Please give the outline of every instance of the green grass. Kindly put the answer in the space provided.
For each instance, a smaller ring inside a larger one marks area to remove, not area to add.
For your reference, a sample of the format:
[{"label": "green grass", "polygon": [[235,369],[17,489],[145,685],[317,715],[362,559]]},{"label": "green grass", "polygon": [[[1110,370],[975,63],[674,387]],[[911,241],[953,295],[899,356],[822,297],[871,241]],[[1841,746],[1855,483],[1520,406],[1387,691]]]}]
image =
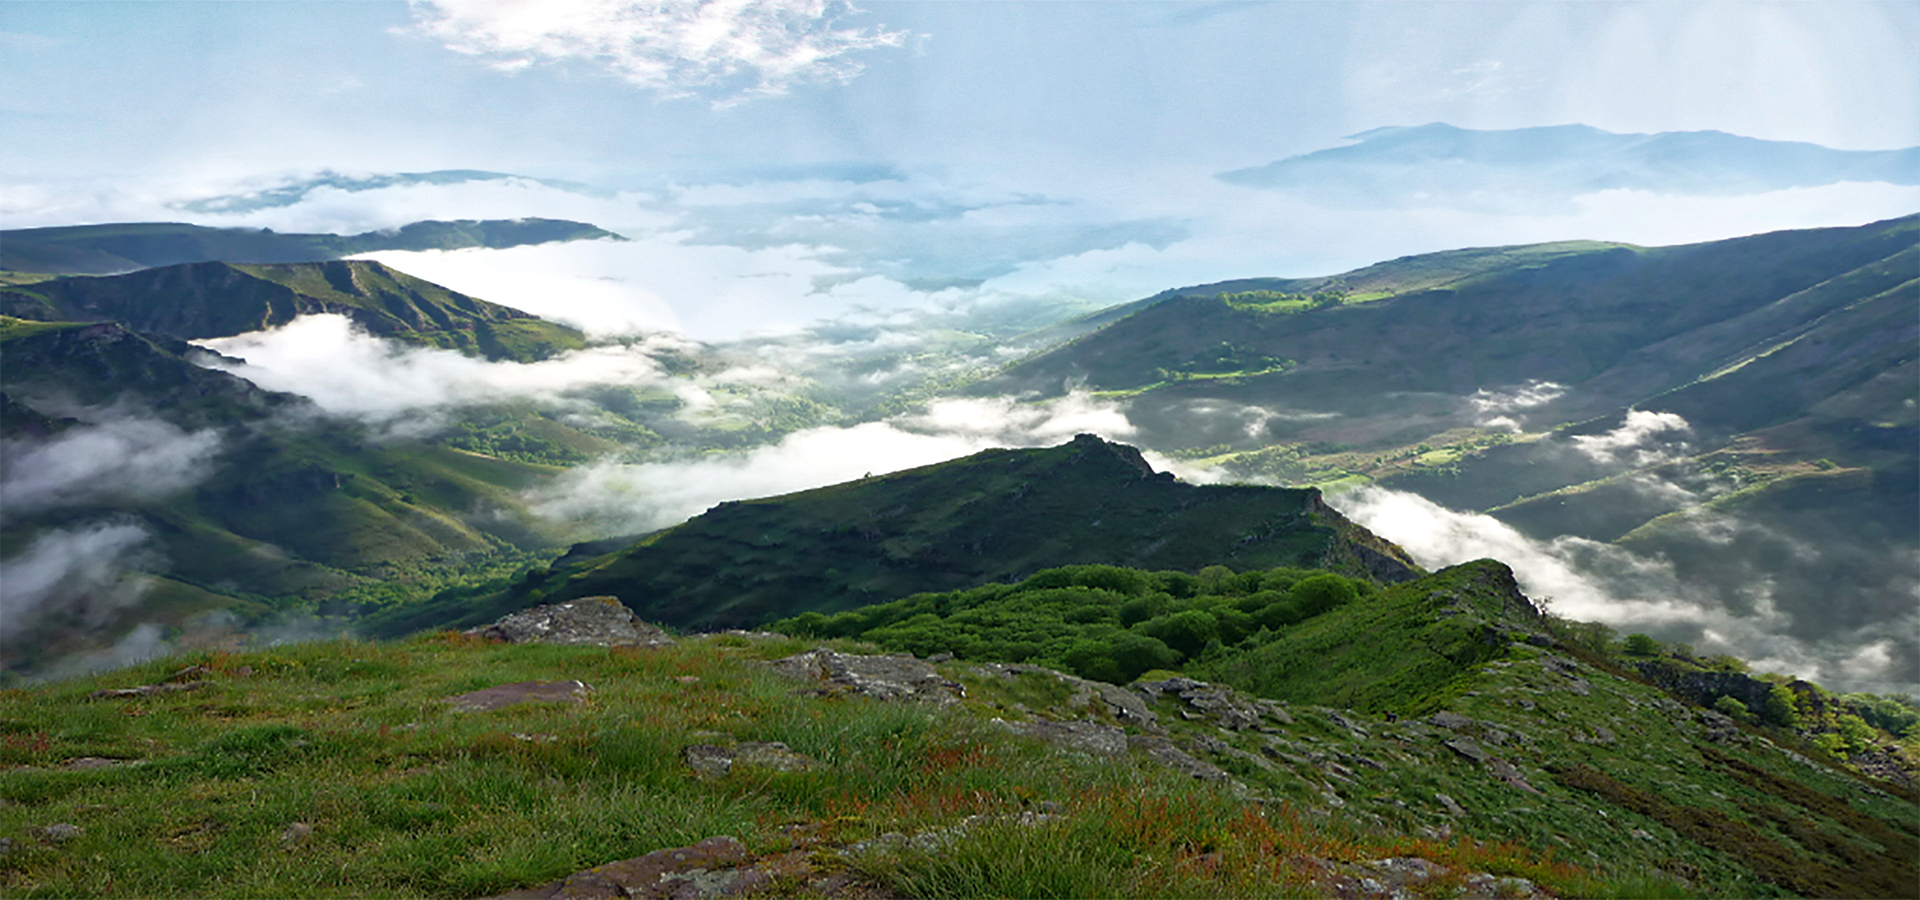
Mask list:
[{"label": "green grass", "polygon": [[[794,684],[755,663],[807,646],[798,642],[711,638],[649,651],[487,645],[443,634],[396,644],[337,642],[157,660],[122,672],[0,695],[0,833],[15,844],[0,860],[0,890],[15,897],[464,897],[551,881],[580,869],[722,834],[736,835],[756,852],[843,845],[889,833],[928,833],[983,816],[943,854],[881,853],[820,857],[919,896],[1297,896],[1306,893],[1301,871],[1281,862],[1308,850],[1344,859],[1376,858],[1397,848],[1394,835],[1273,820],[1254,805],[1146,765],[1060,755],[984,722],[972,705],[946,709],[792,695]],[[810,771],[695,779],[678,760],[685,746],[776,739],[824,764]],[[524,705],[486,713],[453,714],[441,698],[488,685],[533,680],[581,679],[595,690],[585,705]],[[162,681],[188,662],[209,667],[207,688],[141,698],[88,700],[91,690]],[[32,831],[59,821],[85,830],[69,843],[41,842]],[[133,764],[77,772],[61,766],[80,757],[108,757]],[[1459,851],[1536,867],[1529,854],[1491,847]],[[1014,826],[1014,817],[1039,809],[1058,810],[1057,824]],[[1547,873],[1564,885],[1596,885],[1590,875],[1566,868]],[[303,841],[282,840],[294,822],[313,828]]]}]

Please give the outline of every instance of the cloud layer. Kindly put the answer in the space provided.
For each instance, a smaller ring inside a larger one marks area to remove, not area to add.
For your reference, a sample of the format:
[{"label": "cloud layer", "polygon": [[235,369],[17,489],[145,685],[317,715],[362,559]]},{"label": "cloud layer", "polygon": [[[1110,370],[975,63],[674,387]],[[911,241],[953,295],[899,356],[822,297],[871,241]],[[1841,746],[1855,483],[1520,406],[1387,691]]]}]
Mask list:
[{"label": "cloud layer", "polygon": [[151,536],[144,527],[134,522],[104,521],[70,529],[54,529],[42,533],[19,554],[0,563],[0,646],[23,638],[48,615],[77,619],[85,628],[101,626],[113,611],[132,605],[148,590],[147,580],[137,572],[153,563],[146,545]]},{"label": "cloud layer", "polygon": [[948,460],[993,447],[1052,446],[1084,431],[1112,439],[1130,438],[1135,429],[1118,407],[1079,394],[1044,404],[1021,404],[1010,398],[942,400],[930,404],[926,412],[852,426],[816,428],[792,433],[778,443],[743,453],[670,462],[625,464],[610,460],[573,469],[526,497],[536,513],[558,522],[572,523],[597,536],[640,533],[676,524],[722,501],[777,495]]},{"label": "cloud layer", "polygon": [[0,508],[7,515],[17,515],[48,508],[125,498],[153,499],[190,487],[207,474],[221,441],[218,433],[212,430],[189,433],[153,417],[105,415],[95,424],[72,428],[44,441],[10,441],[0,447]]},{"label": "cloud layer", "polygon": [[[1329,497],[1329,501],[1356,522],[1401,546],[1426,568],[1438,568],[1478,558],[1494,558],[1510,565],[1525,592],[1557,614],[1576,620],[1603,622],[1623,632],[1646,632],[1665,639],[1691,642],[1700,653],[1740,655],[1760,671],[1780,671],[1819,681],[1839,690],[1912,691],[1920,688],[1920,672],[1914,671],[1916,628],[1920,628],[1920,613],[1913,612],[1914,585],[1890,585],[1892,609],[1852,622],[1803,622],[1800,617],[1824,614],[1819,608],[1789,608],[1774,578],[1764,572],[1726,573],[1707,584],[1684,577],[1668,559],[1644,556],[1617,545],[1570,536],[1539,541],[1490,516],[1448,509],[1414,494],[1369,486]],[[1750,534],[1762,527],[1697,510],[1689,524],[1700,540],[1728,542],[1735,533]]]},{"label": "cloud layer", "polygon": [[243,359],[242,363],[217,362],[213,364],[271,390],[288,391],[306,396],[327,412],[383,425],[424,411],[522,399],[556,401],[569,391],[600,384],[673,384],[648,352],[685,345],[663,336],[650,343],[592,347],[534,363],[492,362],[441,349],[411,347],[367,334],[344,315],[305,315],[275,329],[199,342],[225,356]]},{"label": "cloud layer", "polygon": [[710,94],[722,105],[749,97],[776,96],[803,82],[846,82],[864,69],[859,53],[904,44],[905,32],[836,26],[856,9],[841,0],[426,0],[414,0],[413,9],[418,28],[455,51],[484,58],[495,68],[512,73],[539,64],[578,61],[597,65],[631,85],[669,97]]}]

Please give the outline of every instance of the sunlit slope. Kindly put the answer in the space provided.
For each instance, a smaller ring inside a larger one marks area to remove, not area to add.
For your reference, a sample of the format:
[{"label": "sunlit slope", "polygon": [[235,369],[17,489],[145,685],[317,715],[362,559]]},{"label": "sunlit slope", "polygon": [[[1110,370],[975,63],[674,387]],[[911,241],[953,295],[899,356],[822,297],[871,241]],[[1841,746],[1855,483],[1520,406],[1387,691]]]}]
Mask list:
[{"label": "sunlit slope", "polygon": [[492,359],[535,360],[585,345],[580,332],[505,306],[470,297],[371,261],[333,261],[277,265],[247,265],[213,262],[182,264],[105,277],[70,277],[0,288],[0,313],[28,319],[55,321],[118,321],[132,330],[190,340],[230,336],[283,325],[302,315],[325,313],[345,315],[371,334],[418,345],[446,348]]},{"label": "sunlit slope", "polygon": [[1397,549],[1322,505],[1317,491],[1243,486],[1192,486],[1153,471],[1134,449],[1085,435],[1058,447],[1029,450],[991,450],[949,462],[785,496],[727,503],[630,547],[518,584],[510,593],[450,611],[481,619],[531,602],[601,594],[617,596],[645,617],[685,628],[739,627],[809,611],[832,612],[913,594],[1022,578],[1042,568],[1081,562],[1192,571],[1214,563],[1240,568],[1323,567],[1397,581],[1417,571]]},{"label": "sunlit slope", "polygon": [[447,250],[477,247],[500,248],[560,241],[606,239],[618,236],[587,223],[532,218],[512,220],[421,221],[397,228],[350,235],[279,233],[264,229],[207,227],[180,223],[129,223],[0,230],[0,269],[38,273],[103,275],[192,262],[275,263],[316,262],[380,250]]},{"label": "sunlit slope", "polygon": [[[1461,399],[1483,389],[1550,380],[1570,389],[1545,411],[1561,421],[1580,421],[1692,383],[1739,361],[1770,338],[1807,327],[1865,297],[1895,289],[1913,268],[1895,257],[1915,244],[1920,216],[1860,227],[1784,232],[1710,243],[1653,249],[1604,244],[1555,244],[1409,257],[1328,279],[1237,281],[1171,292],[1097,332],[1011,367],[982,389],[1059,392],[1071,385],[1135,395],[1135,416],[1176,439],[1198,400],[1222,400],[1286,411],[1251,439],[1379,444],[1431,435],[1475,421]],[[1318,308],[1271,298],[1310,295],[1344,289],[1340,301]],[[1209,442],[1212,429],[1189,431],[1190,439]]]}]

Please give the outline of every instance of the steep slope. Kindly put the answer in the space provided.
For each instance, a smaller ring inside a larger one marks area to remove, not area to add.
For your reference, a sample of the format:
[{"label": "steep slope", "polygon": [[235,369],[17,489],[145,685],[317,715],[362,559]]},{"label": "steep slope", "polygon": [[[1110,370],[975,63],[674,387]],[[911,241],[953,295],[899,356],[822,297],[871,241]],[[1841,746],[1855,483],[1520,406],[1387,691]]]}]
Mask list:
[{"label": "steep slope", "polygon": [[[1777,233],[1714,243],[1661,248],[1584,244],[1464,251],[1398,260],[1330,279],[1242,281],[1182,289],[1093,334],[1015,365],[979,390],[1060,392],[1070,383],[1098,391],[1145,392],[1133,405],[1151,418],[1172,418],[1199,397],[1275,406],[1317,418],[1279,417],[1267,425],[1265,437],[1364,443],[1425,427],[1429,434],[1476,421],[1460,401],[1480,390],[1547,380],[1570,388],[1542,412],[1577,422],[1686,385],[1865,297],[1887,292],[1897,301],[1910,295],[1911,262],[1900,258],[1920,234],[1920,215],[1867,226]],[[1342,287],[1347,293],[1330,308],[1307,309],[1245,298],[1249,294],[1291,295]]]},{"label": "steep slope", "polygon": [[278,233],[266,229],[216,228],[178,223],[129,223],[0,230],[0,269],[38,273],[102,275],[122,273],[144,268],[199,262],[286,263],[326,261],[379,250],[445,250],[475,247],[501,248],[573,240],[619,239],[615,234],[585,223],[531,218],[512,220],[421,221],[398,228],[350,235]]},{"label": "steep slope", "polygon": [[470,297],[368,260],[274,265],[242,265],[220,262],[182,264],[105,277],[70,277],[0,288],[0,314],[47,321],[117,321],[136,331],[189,340],[230,336],[285,324],[300,315],[328,313],[346,315],[372,334],[420,345],[446,348],[494,359],[533,360],[585,345],[580,332],[511,308]]},{"label": "steep slope", "polygon": [[[206,352],[179,341],[134,333],[115,323],[40,323],[0,317],[0,365],[7,372],[0,421],[0,473],[6,496],[0,519],[0,557],[9,560],[9,620],[1,636],[9,669],[22,670],[145,622],[175,625],[212,608],[236,608],[252,613],[392,581],[374,597],[499,558],[518,564],[524,550],[545,546],[551,538],[521,504],[517,492],[556,470],[470,454],[416,441],[371,441],[356,428],[320,419],[300,397],[260,390],[245,380],[194,363]],[[120,536],[113,553],[89,547],[86,537]],[[71,573],[48,583],[44,571]]]},{"label": "steep slope", "polygon": [[1217,563],[1240,568],[1325,567],[1386,580],[1401,580],[1419,571],[1397,549],[1349,522],[1321,502],[1317,491],[1243,486],[1192,486],[1152,470],[1135,449],[1084,435],[1058,447],[1032,450],[991,450],[958,460],[779,497],[727,503],[632,545],[520,583],[506,594],[426,610],[387,627],[399,632],[454,619],[480,621],[543,597],[552,600],[593,595],[615,595],[644,616],[684,628],[742,627],[806,611],[832,612],[925,591],[950,590],[990,581],[1017,580],[1042,568],[1082,562],[1189,571]]}]

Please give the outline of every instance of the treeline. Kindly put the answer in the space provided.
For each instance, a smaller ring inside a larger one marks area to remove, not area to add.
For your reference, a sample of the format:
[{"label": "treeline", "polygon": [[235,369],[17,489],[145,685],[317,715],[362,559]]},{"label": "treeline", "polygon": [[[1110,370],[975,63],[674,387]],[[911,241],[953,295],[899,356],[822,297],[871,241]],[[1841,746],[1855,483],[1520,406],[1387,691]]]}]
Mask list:
[{"label": "treeline", "polygon": [[860,639],[888,649],[926,656],[943,653],[970,660],[1030,663],[1058,668],[1091,679],[1124,684],[1153,669],[1166,669],[1263,645],[1289,627],[1378,591],[1376,584],[1320,570],[1287,568],[1237,573],[1218,565],[1193,574],[1174,571],[1147,571],[1103,565],[1080,565],[1044,570],[1017,584],[994,584],[963,591],[918,594],[901,600],[831,615],[811,612],[770,624],[772,630],[811,637]]}]

